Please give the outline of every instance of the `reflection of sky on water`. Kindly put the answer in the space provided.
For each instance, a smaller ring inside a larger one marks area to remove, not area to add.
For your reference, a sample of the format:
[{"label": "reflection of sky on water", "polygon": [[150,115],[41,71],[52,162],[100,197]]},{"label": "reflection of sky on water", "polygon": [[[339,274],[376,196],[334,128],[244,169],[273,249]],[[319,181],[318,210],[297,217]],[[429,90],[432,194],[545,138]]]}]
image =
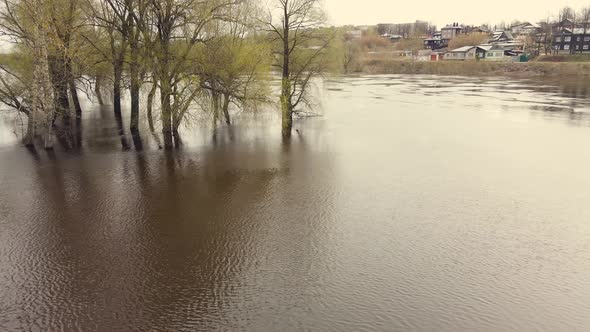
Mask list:
[{"label": "reflection of sky on water", "polygon": [[[208,117],[203,115],[182,129],[184,148],[170,153],[158,150],[143,124],[144,151],[133,151],[134,141],[109,108],[85,105],[81,150],[66,152],[58,145],[55,151],[0,148],[0,330],[243,330],[262,331],[325,330],[524,331],[528,330],[585,331],[590,324],[588,272],[590,259],[590,148],[590,136],[585,85],[544,83],[539,89],[531,81],[423,76],[381,76],[331,79],[320,88],[320,117],[297,120],[291,144],[282,144],[277,113],[245,112],[235,118],[237,125],[212,131]],[[15,140],[3,134],[8,145]]]}]

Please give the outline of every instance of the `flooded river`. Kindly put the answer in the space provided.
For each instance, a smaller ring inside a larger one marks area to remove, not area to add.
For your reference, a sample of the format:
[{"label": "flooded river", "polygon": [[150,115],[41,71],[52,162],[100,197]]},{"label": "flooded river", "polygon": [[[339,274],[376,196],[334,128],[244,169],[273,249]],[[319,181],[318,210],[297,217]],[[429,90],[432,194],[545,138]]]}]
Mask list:
[{"label": "flooded river", "polygon": [[323,330],[344,331],[394,330],[455,331],[589,331],[590,325],[590,82],[542,82],[484,78],[405,76],[332,78],[324,82],[317,99],[321,116],[298,121],[291,144],[281,144],[277,115],[262,112],[237,114],[234,127],[221,127],[214,135],[209,127],[192,126],[183,130],[183,148],[166,154],[149,135],[144,134],[141,152],[130,136],[120,136],[110,109],[86,104],[79,148],[30,151],[19,145],[15,132],[19,133],[18,118],[0,116],[0,331],[252,330],[257,331]]}]

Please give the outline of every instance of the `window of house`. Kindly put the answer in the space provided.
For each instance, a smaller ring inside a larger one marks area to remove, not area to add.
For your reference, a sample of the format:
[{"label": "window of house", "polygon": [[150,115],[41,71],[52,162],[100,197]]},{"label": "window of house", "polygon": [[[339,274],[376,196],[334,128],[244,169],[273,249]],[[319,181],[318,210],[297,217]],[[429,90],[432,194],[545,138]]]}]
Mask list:
[{"label": "window of house", "polygon": [[586,36],[585,38],[584,36],[584,41],[590,41],[590,36]]},{"label": "window of house", "polygon": [[570,49],[570,45],[564,45],[564,50],[569,50]]},{"label": "window of house", "polygon": [[589,49],[589,45],[584,45],[583,48],[584,50],[588,50]]},{"label": "window of house", "polygon": [[580,49],[580,45],[576,45],[575,48],[576,49],[580,50],[578,49]]},{"label": "window of house", "polygon": [[556,37],[555,40],[557,42],[561,42],[561,37]]},{"label": "window of house", "polygon": [[566,36],[565,38],[565,42],[570,42],[571,40],[571,36]]},{"label": "window of house", "polygon": [[577,39],[577,41],[581,41],[581,37],[577,37],[576,41]]}]

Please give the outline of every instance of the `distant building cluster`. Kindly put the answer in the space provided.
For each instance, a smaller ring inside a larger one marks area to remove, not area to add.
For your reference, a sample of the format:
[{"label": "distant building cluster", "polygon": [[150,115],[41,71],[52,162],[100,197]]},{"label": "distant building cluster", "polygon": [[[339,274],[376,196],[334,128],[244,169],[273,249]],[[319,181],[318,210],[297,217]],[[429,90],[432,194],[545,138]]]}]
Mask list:
[{"label": "distant building cluster", "polygon": [[[515,23],[508,27],[471,26],[455,22],[438,29],[433,25],[425,21],[416,21],[412,23],[384,23],[373,26],[359,26],[350,28],[346,34],[349,39],[362,39],[368,32],[395,43],[403,39],[423,40],[424,50],[410,49],[399,49],[393,52],[372,52],[376,53],[384,53],[399,54],[405,57],[412,56],[417,59],[434,61],[443,60],[474,60],[497,61],[514,61],[520,59],[525,55],[590,53],[590,22],[581,22],[566,18],[558,22],[545,22],[539,23],[523,22]],[[461,38],[461,42],[452,42],[457,38]],[[465,45],[469,40],[473,40],[473,44]]]},{"label": "distant building cluster", "polygon": [[[474,27],[464,26],[458,23],[450,24],[424,38],[424,47],[437,53],[436,59],[459,60],[483,60],[498,61],[514,59],[514,57],[527,53],[566,54],[585,53],[590,52],[590,22],[575,22],[569,19],[565,19],[560,22],[554,23],[534,23],[526,22],[515,24],[507,29],[496,29],[490,30],[485,27]],[[473,33],[480,33],[487,34],[489,38],[484,44],[464,46],[449,50],[450,41],[459,36]]]}]

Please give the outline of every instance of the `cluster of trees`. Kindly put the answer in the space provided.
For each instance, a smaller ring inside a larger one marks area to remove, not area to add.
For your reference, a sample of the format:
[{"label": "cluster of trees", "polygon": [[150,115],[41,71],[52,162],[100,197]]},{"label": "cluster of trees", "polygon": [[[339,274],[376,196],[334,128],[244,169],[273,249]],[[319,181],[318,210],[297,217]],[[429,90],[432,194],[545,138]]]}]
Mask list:
[{"label": "cluster of trees", "polygon": [[418,20],[412,23],[383,24],[377,24],[377,31],[379,35],[389,34],[392,35],[399,35],[405,38],[419,38],[425,35],[431,34],[437,31],[437,27],[429,22]]},{"label": "cluster of trees", "polygon": [[[84,93],[97,102],[112,104],[115,115],[121,120],[122,96],[128,89],[130,97],[130,132],[138,136],[140,113],[145,112],[150,130],[155,134],[159,123],[165,149],[178,144],[178,130],[190,111],[198,105],[211,111],[215,121],[231,122],[229,106],[248,108],[256,104],[269,102],[269,86],[273,71],[281,78],[280,104],[283,137],[290,138],[294,114],[311,102],[307,92],[313,78],[329,69],[329,56],[337,35],[335,29],[324,27],[324,17],[318,0],[273,0],[269,8],[262,8],[256,0],[1,0],[0,33],[12,46],[11,51],[0,57],[0,102],[27,116],[28,129],[25,144],[32,144],[40,136],[46,148],[52,148],[52,138],[57,125],[66,128],[79,126],[82,110],[79,94]],[[147,93],[147,102],[139,97]]]}]

